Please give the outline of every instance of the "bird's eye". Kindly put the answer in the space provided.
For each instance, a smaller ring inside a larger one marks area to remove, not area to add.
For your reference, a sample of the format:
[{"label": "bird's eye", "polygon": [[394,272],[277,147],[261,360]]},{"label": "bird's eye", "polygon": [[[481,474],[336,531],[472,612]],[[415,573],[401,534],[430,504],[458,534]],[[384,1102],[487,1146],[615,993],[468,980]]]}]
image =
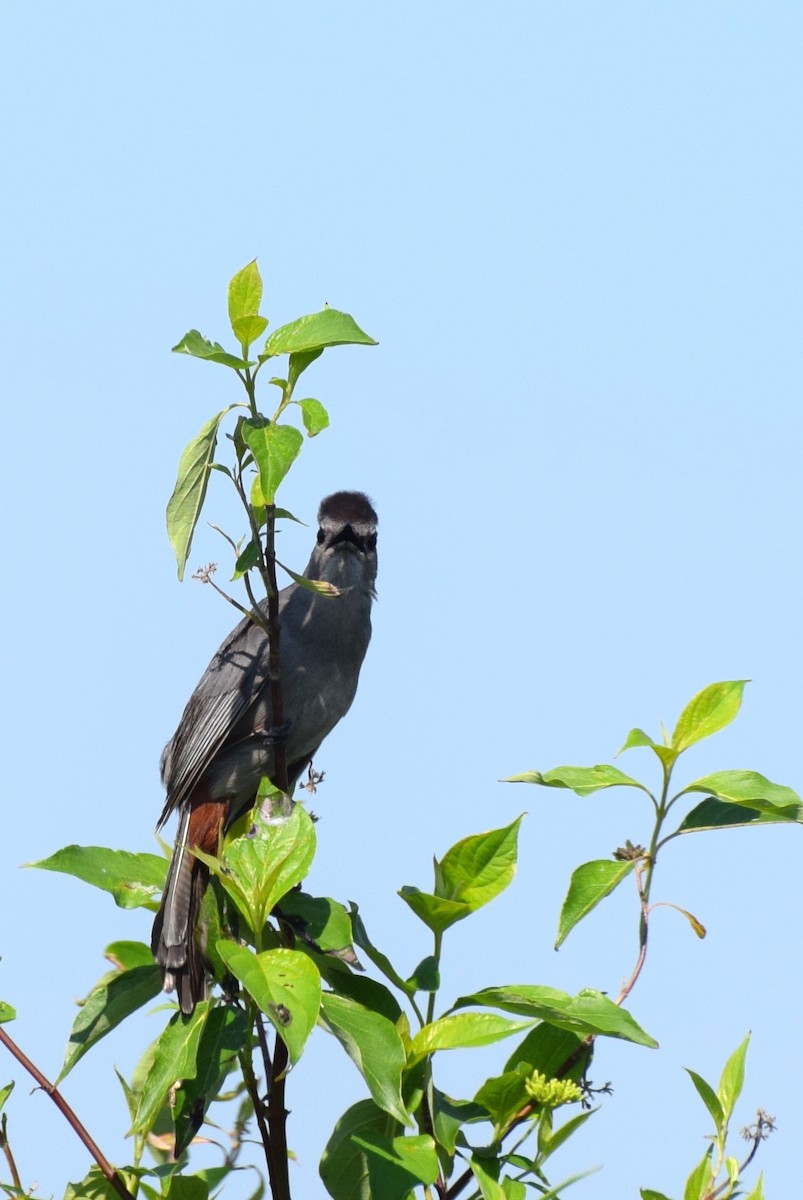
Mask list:
[{"label": "bird's eye", "polygon": [[319,545],[324,542],[325,536],[324,529],[320,528],[317,534],[317,542]]},{"label": "bird's eye", "polygon": [[378,534],[374,533],[366,537],[365,542],[368,549],[372,550],[376,548],[377,542],[377,535]]}]

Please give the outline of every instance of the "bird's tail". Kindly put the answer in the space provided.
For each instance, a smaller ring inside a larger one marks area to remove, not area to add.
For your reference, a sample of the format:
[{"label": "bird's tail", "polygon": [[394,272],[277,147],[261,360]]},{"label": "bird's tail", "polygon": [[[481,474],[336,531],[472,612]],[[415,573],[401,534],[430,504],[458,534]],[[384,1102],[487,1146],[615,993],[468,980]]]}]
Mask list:
[{"label": "bird's tail", "polygon": [[211,855],[217,852],[219,835],[224,822],[227,806],[218,802],[207,801],[196,805],[182,813],[177,833],[175,847],[167,876],[160,907],[154,921],[151,943],[152,952],[162,971],[163,987],[166,992],[176,990],[181,1011],[189,1015],[205,995],[204,960],[195,939],[201,902],[208,883],[209,869],[191,853],[196,847]]}]

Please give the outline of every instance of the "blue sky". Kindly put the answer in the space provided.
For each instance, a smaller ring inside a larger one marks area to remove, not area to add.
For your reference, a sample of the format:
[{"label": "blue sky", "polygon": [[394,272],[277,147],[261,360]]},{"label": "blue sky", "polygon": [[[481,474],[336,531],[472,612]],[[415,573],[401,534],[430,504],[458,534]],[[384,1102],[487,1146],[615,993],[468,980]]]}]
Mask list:
[{"label": "blue sky", "polygon": [[[13,1033],[46,1073],[57,1075],[74,1008],[105,968],[101,949],[115,938],[147,937],[149,921],[68,878],[16,869],[70,842],[149,850],[161,802],[157,759],[201,670],[231,624],[230,609],[193,582],[178,585],[162,518],[181,448],[210,415],[238,397],[225,371],[168,352],[190,326],[225,339],[227,279],[257,254],[272,327],[328,303],[348,311],[381,345],[328,352],[309,372],[310,389],[329,408],[333,428],[303,450],[284,501],[311,523],[320,497],[339,486],[367,489],[380,512],[380,574],[374,638],[353,712],[325,746],[313,891],[358,901],[373,937],[408,971],[430,947],[395,892],[402,884],[430,885],[432,853],[526,811],[517,881],[497,902],[449,934],[443,997],[506,981],[616,991],[635,961],[635,898],[620,891],[553,953],[557,913],[572,868],[647,835],[649,815],[628,793],[579,798],[496,782],[526,768],[609,761],[633,724],[657,733],[709,681],[752,678],[738,722],[688,756],[680,782],[723,767],[748,767],[802,791],[800,676],[801,122],[803,8],[779,2],[409,4],[65,5],[32,1],[6,8],[0,53],[5,447],[3,485],[7,686],[6,831],[0,845],[3,928],[0,995],[20,1009]],[[799,1182],[800,1058],[793,1000],[800,991],[800,833],[783,828],[691,837],[669,847],[657,870],[655,895],[691,909],[710,930],[701,944],[669,909],[656,912],[649,961],[629,1008],[662,1049],[600,1046],[592,1075],[616,1091],[555,1166],[556,1176],[601,1163],[604,1169],[571,1195],[618,1200],[650,1185],[675,1196],[705,1146],[706,1118],[682,1067],[716,1078],[727,1055],[753,1030],[741,1124],[760,1103],[778,1117],[779,1131],[760,1155],[769,1197],[791,1195]],[[358,1076],[320,1032],[289,1085],[298,1195],[318,1200],[317,1160],[336,1116],[362,1093]],[[119,1031],[75,1069],[64,1090],[111,1159],[124,1160],[125,1109],[111,1067],[129,1071],[165,1019],[157,1013]],[[11,1063],[0,1062],[0,1082],[17,1077],[9,1130],[23,1178],[53,1195],[86,1170],[86,1154]],[[462,1065],[443,1056],[444,1085],[469,1095],[502,1054]],[[282,556],[303,567],[313,533],[291,529]],[[191,562],[222,558],[216,534],[200,531]],[[209,517],[224,523],[233,510],[217,487]],[[646,750],[619,764],[650,779]]]}]

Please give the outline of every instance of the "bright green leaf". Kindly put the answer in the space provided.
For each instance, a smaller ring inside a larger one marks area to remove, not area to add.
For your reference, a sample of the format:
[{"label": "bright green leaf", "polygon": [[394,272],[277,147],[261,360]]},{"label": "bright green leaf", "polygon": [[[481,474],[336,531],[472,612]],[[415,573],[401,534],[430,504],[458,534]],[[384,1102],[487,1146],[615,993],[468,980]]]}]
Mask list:
[{"label": "bright green leaf", "polygon": [[272,504],[279,487],[303,445],[303,434],[292,425],[277,425],[262,418],[252,418],[243,422],[241,427],[243,439],[253,454],[258,469],[262,496],[266,504]]},{"label": "bright green leaf", "polygon": [[498,1181],[499,1167],[500,1165],[498,1159],[484,1158],[475,1153],[471,1158],[470,1167],[479,1187],[482,1200],[506,1200],[505,1193]]},{"label": "bright green leaf", "polygon": [[436,896],[440,899],[467,905],[472,912],[487,903],[507,887],[514,877],[517,858],[517,838],[522,815],[508,826],[462,839],[447,851],[440,863],[436,864]]},{"label": "bright green leaf", "polygon": [[14,1081],[12,1081],[0,1089],[0,1112],[1,1112],[15,1085]]},{"label": "bright green leaf", "polygon": [[221,421],[234,406],[230,406],[217,414],[204,425],[197,436],[186,446],[180,458],[176,482],[166,510],[167,534],[177,560],[178,579],[183,580],[187,560],[190,552],[193,536],[205,499],[210,472],[216,448],[218,432]]},{"label": "bright green leaf", "polygon": [[61,1071],[56,1081],[57,1085],[63,1080],[83,1055],[133,1012],[158,995],[162,988],[161,971],[151,959],[150,965],[136,966],[96,985],[80,1008],[72,1028]]},{"label": "bright green leaf", "polygon": [[470,915],[473,910],[468,903],[451,901],[423,892],[412,886],[405,886],[400,889],[398,894],[419,918],[435,933],[440,933],[456,922]]},{"label": "bright green leaf", "polygon": [[691,1069],[686,1068],[688,1074],[714,1122],[717,1131],[722,1131],[724,1123],[724,1115],[721,1102],[711,1086],[698,1074]]},{"label": "bright green leaf", "polygon": [[572,874],[568,892],[563,904],[560,915],[558,936],[555,946],[555,950],[563,943],[571,930],[627,877],[635,869],[636,861],[595,860],[579,866]]},{"label": "bright green leaf", "polygon": [[[377,1181],[376,1175],[382,1161],[353,1141],[355,1136],[363,1139],[390,1138],[403,1132],[403,1127],[369,1100],[363,1100],[351,1106],[338,1121],[324,1151],[319,1168],[320,1175],[328,1193],[335,1200],[404,1200],[416,1182],[405,1173],[400,1182],[386,1179]],[[375,1187],[379,1181],[384,1190]]]},{"label": "bright green leaf", "polygon": [[640,728],[633,728],[629,733],[623,745],[618,753],[622,753],[629,748],[640,747],[648,747],[653,751],[667,770],[672,766],[677,757],[678,753],[674,748],[656,742]]},{"label": "bright green leaf", "polygon": [[697,792],[707,793],[726,803],[744,806],[757,812],[783,820],[803,820],[803,804],[799,795],[789,787],[772,783],[758,772],[743,770],[730,770],[717,772],[701,778],[686,787],[681,794]]},{"label": "bright green leaf", "polygon": [[134,853],[101,847],[70,845],[58,851],[46,859],[26,864],[27,866],[69,874],[110,893],[121,908],[131,908],[147,905],[163,889],[168,865],[165,859],[148,853]]},{"label": "bright green leaf", "polygon": [[0,1024],[12,1021],[12,1020],[16,1019],[16,1011],[14,1007],[6,1002],[0,1001]]},{"label": "bright green leaf", "polygon": [[307,352],[342,344],[355,344],[376,345],[377,343],[360,329],[349,314],[328,308],[320,312],[304,316],[273,331],[266,341],[264,351],[260,356],[260,360],[282,354]]},{"label": "bright green leaf", "polygon": [[127,940],[121,940],[109,944],[104,951],[104,955],[118,970],[127,971],[134,967],[147,966],[153,966],[153,955],[149,946],[143,942]]},{"label": "bright green leaf", "polygon": [[743,1087],[745,1070],[745,1061],[750,1039],[749,1034],[728,1060],[723,1070],[717,1094],[723,1109],[725,1121],[729,1121],[736,1103],[741,1093]]},{"label": "bright green leaf", "polygon": [[497,1008],[520,1015],[542,1020],[584,1036],[591,1035],[611,1036],[653,1048],[658,1045],[635,1021],[628,1012],[615,1004],[605,995],[592,989],[584,989],[575,997],[553,988],[536,985],[517,985],[483,989],[470,995],[461,997],[454,1004],[454,1008],[478,1005]]},{"label": "bright green leaf", "polygon": [[699,741],[719,731],[732,722],[738,713],[746,680],[718,682],[710,685],[693,697],[679,717],[671,740],[672,747],[678,754]]},{"label": "bright green leaf", "polygon": [[317,400],[309,398],[295,402],[301,409],[303,423],[308,436],[313,437],[329,426],[329,416],[324,406]]},{"label": "bright green leaf", "polygon": [[765,1200],[765,1195],[763,1187],[763,1172],[759,1177],[754,1188],[743,1200]]},{"label": "bright green leaf", "polygon": [[377,1105],[403,1124],[410,1122],[401,1094],[401,1081],[406,1059],[404,1046],[396,1027],[383,1016],[346,997],[332,993],[323,993],[321,1004],[321,1020],[325,1027],[339,1040],[367,1083],[370,1092]]},{"label": "bright green leaf", "polygon": [[713,1181],[712,1176],[711,1159],[712,1147],[709,1147],[700,1162],[691,1173],[686,1183],[684,1191],[684,1200],[702,1200],[708,1191],[710,1185]]},{"label": "bright green leaf", "polygon": [[247,353],[247,347],[258,339],[268,326],[268,322],[266,318],[256,315],[242,317],[232,322],[232,330],[243,348],[243,352]]},{"label": "bright green leaf", "polygon": [[203,1029],[199,1044],[197,1058],[198,1069],[194,1077],[183,1082],[182,1087],[176,1090],[174,1110],[175,1135],[176,1139],[175,1153],[178,1158],[198,1132],[208,1107],[221,1091],[228,1074],[238,1063],[238,1054],[244,1045],[246,1037],[245,1013],[239,1008],[228,1005],[213,1008]]},{"label": "bright green leaf", "polygon": [[[399,1184],[403,1185],[405,1175],[407,1179],[407,1186],[417,1183],[432,1184],[438,1178],[439,1166],[434,1140],[428,1135],[401,1136],[392,1138],[382,1138],[369,1134],[353,1134],[353,1141],[370,1155],[376,1156],[398,1172],[400,1177]],[[373,1195],[385,1197],[387,1184],[383,1184],[381,1190],[374,1190]]]},{"label": "bright green leaf", "polygon": [[581,796],[586,796],[602,789],[619,786],[634,787],[644,791],[648,790],[640,783],[609,764],[601,764],[591,767],[561,766],[542,774],[536,771],[531,771],[507,778],[503,782],[525,782],[543,786],[569,789]]},{"label": "bright green leaf", "polygon": [[412,1040],[408,1053],[408,1067],[436,1051],[488,1045],[530,1027],[531,1021],[512,1021],[489,1013],[470,1013],[445,1016],[423,1027]]},{"label": "bright green leaf", "polygon": [[664,1193],[656,1191],[652,1189],[642,1188],[640,1191],[641,1200],[671,1200]]},{"label": "bright green leaf", "polygon": [[287,1047],[291,1063],[295,1065],[300,1058],[307,1040],[318,1018],[321,1002],[321,983],[319,971],[309,957],[300,951],[282,948],[265,951],[257,955],[247,948],[228,941],[217,942],[218,952],[228,968],[243,985],[263,1012],[271,1021]]},{"label": "bright green leaf", "polygon": [[200,359],[217,363],[235,369],[243,369],[257,364],[229,353],[218,343],[212,342],[205,338],[196,330],[190,330],[172,350],[173,352],[186,354]]},{"label": "bright green leaf", "polygon": [[235,274],[230,281],[228,287],[228,315],[233,328],[238,320],[258,314],[262,300],[263,290],[263,285],[256,259],[254,259]]},{"label": "bright green leaf", "polygon": [[131,1133],[145,1135],[150,1131],[164,1104],[171,1088],[179,1081],[192,1078],[196,1075],[198,1048],[210,1006],[208,1001],[202,1001],[197,1005],[193,1014],[187,1018],[176,1012],[155,1045],[151,1066],[142,1089],[138,1110],[132,1125]]}]

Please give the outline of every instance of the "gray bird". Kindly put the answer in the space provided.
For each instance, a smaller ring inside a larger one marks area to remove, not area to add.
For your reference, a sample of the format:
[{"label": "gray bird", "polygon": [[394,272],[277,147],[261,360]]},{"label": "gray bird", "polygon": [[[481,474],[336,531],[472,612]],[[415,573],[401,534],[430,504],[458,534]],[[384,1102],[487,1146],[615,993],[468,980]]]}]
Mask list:
[{"label": "gray bird", "polygon": [[[208,882],[208,870],[192,854],[193,847],[216,855],[221,833],[254,803],[262,775],[273,779],[276,735],[272,722],[267,634],[247,617],[237,625],[215,654],[187,704],[177,729],[161,756],[161,774],[167,795],[158,827],[175,811],[180,815],[175,845],[160,908],[153,925],[151,949],[162,970],[164,991],[177,990],[181,1011],[190,1014],[205,992],[204,965],[195,937],[200,903]],[[291,790],[325,738],[351,706],[371,634],[371,606],[375,596],[377,515],[363,493],[340,491],[321,501],[318,517],[320,530],[304,576],[333,583],[341,595],[325,597],[294,583],[282,590],[279,597],[281,672],[288,779]]]}]

